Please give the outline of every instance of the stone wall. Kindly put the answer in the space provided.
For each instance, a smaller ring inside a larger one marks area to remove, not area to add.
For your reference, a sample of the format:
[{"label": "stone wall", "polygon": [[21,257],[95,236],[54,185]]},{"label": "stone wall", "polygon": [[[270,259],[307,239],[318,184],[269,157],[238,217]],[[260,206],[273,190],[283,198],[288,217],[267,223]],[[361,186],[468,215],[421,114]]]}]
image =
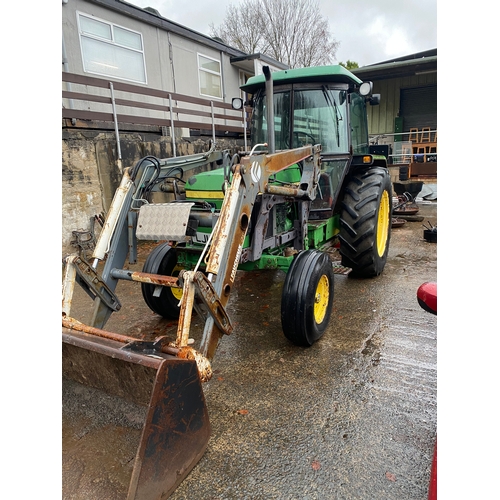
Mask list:
[{"label": "stone wall", "polygon": [[[107,212],[115,191],[121,180],[121,174],[119,169],[115,134],[110,131],[100,131],[85,129],[63,129],[62,138],[62,256],[77,252],[77,247],[71,243],[76,239],[72,231],[88,231],[90,227],[90,219],[99,214]],[[170,137],[154,133],[144,133],[130,132],[120,134],[120,143],[122,159],[122,168],[132,167],[142,158],[150,155],[160,158],[172,157],[172,142]],[[210,137],[176,138],[176,155],[181,156],[206,152],[209,148]],[[232,154],[242,149],[242,140],[230,139],[217,139],[217,146],[221,149],[230,149]],[[198,172],[192,170],[191,175]]]}]

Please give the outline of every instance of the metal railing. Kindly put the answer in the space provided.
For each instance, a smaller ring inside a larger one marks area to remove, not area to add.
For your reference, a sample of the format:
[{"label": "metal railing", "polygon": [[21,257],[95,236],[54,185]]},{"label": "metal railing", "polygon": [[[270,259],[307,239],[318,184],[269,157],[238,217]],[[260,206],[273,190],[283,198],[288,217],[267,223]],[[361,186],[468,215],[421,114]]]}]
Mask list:
[{"label": "metal railing", "polygon": [[[425,140],[424,142],[412,140],[415,137],[411,131],[398,133],[370,134],[369,141],[371,146],[380,146],[389,145],[392,151],[389,156],[394,163],[404,163],[437,161],[437,129],[434,130],[426,130],[425,132],[428,136],[429,140]],[[434,140],[430,140],[432,135],[434,136]]]},{"label": "metal railing", "polygon": [[78,126],[78,121],[83,122],[105,123],[115,130],[118,137],[118,131],[140,125],[161,127],[163,131],[169,130],[175,149],[175,129],[185,129],[196,130],[205,135],[212,135],[213,139],[218,135],[236,134],[246,136],[248,132],[249,108],[234,110],[230,104],[215,100],[204,99],[131,84],[70,73],[62,72],[63,90],[62,118],[71,121],[72,126]]}]

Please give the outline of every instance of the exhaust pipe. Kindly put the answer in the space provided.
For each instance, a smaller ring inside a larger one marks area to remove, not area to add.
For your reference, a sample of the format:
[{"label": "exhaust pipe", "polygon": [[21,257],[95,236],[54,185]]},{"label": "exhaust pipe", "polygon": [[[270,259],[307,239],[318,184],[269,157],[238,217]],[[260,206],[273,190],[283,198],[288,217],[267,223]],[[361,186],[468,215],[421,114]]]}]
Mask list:
[{"label": "exhaust pipe", "polygon": [[265,85],[266,93],[266,116],[268,127],[267,126],[268,139],[267,141],[268,145],[268,149],[270,154],[275,153],[275,145],[274,122],[274,110],[273,87],[273,82],[271,72],[269,66],[263,66],[263,72],[265,76],[266,81]]}]

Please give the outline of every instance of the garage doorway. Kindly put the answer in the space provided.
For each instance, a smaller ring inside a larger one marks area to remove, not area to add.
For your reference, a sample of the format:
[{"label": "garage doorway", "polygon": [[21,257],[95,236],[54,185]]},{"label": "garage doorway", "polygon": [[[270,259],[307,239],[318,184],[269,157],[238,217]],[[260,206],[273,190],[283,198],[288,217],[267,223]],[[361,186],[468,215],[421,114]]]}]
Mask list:
[{"label": "garage doorway", "polygon": [[409,132],[411,128],[416,128],[420,130],[425,127],[430,127],[431,130],[437,130],[437,85],[429,85],[431,86],[401,89],[400,100],[400,116],[403,117],[403,132]]}]

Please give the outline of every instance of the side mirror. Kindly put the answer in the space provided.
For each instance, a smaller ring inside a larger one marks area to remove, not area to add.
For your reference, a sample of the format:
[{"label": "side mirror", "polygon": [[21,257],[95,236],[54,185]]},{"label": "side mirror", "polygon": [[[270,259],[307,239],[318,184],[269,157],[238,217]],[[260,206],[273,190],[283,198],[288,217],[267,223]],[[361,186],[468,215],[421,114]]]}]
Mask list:
[{"label": "side mirror", "polygon": [[368,98],[370,105],[379,105],[380,103],[380,94],[373,94],[372,96]]}]

